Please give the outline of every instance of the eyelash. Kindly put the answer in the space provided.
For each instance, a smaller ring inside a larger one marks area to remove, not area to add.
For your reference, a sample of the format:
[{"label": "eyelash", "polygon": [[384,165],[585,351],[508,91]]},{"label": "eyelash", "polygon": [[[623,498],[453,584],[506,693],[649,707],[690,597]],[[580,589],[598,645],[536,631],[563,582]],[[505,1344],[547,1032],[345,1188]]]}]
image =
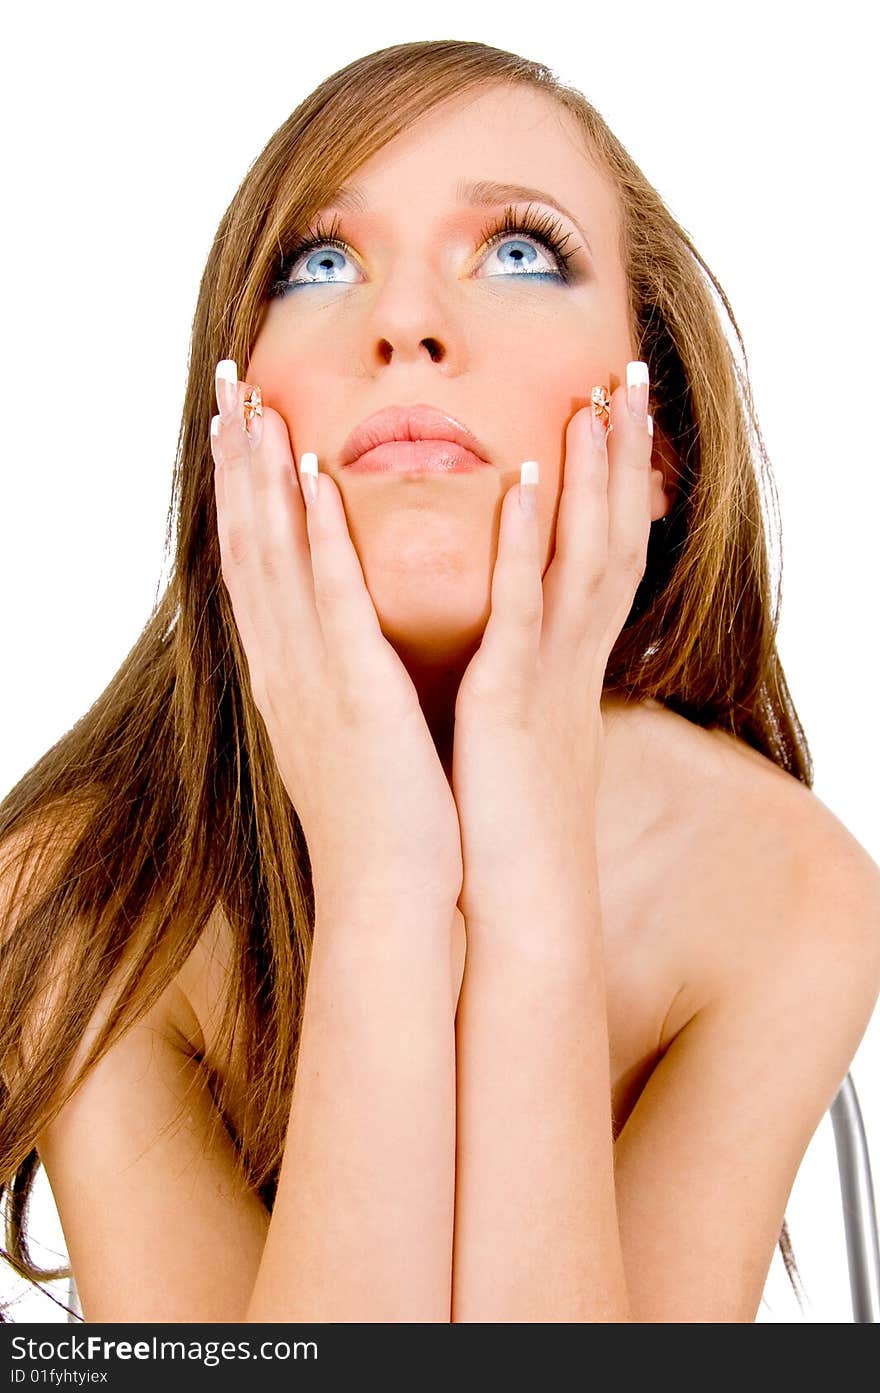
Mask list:
[{"label": "eyelash", "polygon": [[[575,254],[575,249],[566,252],[565,247],[571,236],[564,228],[560,220],[548,213],[536,214],[529,208],[523,213],[508,205],[501,219],[490,223],[480,234],[480,242],[495,244],[514,234],[524,232],[535,240],[555,258],[562,281],[568,282],[571,277],[568,267]],[[314,230],[303,237],[283,256],[278,277],[270,286],[269,296],[279,296],[301,284],[320,284],[324,282],[292,282],[287,279],[291,269],[306,252],[320,247],[331,246],[347,255],[352,255],[352,248],[339,235],[339,219],[337,215],[327,230],[319,219]],[[540,278],[549,274],[545,272],[530,272],[521,274],[526,278]]]}]

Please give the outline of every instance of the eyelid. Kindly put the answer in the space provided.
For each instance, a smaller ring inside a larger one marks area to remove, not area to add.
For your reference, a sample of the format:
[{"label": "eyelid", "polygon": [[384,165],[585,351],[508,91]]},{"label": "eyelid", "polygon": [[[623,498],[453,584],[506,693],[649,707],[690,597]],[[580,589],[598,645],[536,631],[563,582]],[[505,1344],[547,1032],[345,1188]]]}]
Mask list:
[{"label": "eyelid", "polygon": [[582,248],[576,244],[569,252],[565,249],[572,236],[572,232],[566,230],[563,221],[551,211],[533,211],[534,204],[529,204],[524,211],[518,211],[514,205],[507,205],[501,217],[495,217],[483,229],[480,235],[482,245],[490,247],[520,233],[537,242],[556,263],[560,277],[568,281],[571,277],[568,265]]},{"label": "eyelid", "polygon": [[[565,249],[573,234],[565,229],[565,224],[553,211],[533,212],[535,205],[531,203],[525,208],[509,204],[500,215],[496,213],[480,231],[477,264],[498,244],[519,234],[537,243],[556,265],[555,272],[516,273],[510,277],[497,277],[503,279],[555,277],[566,284],[573,278],[568,266],[577,253],[583,253],[583,248],[577,243],[569,252]],[[301,285],[336,284],[351,284],[346,282],[320,281],[293,281],[289,279],[290,271],[307,254],[322,247],[331,246],[357,260],[357,254],[345,238],[339,235],[340,219],[337,213],[327,229],[320,214],[283,257],[278,279],[274,281],[269,293],[276,294]]]}]

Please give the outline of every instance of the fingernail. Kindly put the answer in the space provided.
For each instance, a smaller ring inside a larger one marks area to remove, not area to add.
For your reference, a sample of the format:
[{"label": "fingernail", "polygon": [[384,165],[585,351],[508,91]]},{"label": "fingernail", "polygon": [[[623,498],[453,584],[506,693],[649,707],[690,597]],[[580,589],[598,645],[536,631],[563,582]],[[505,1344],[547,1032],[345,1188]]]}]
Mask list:
[{"label": "fingernail", "polygon": [[238,386],[237,365],[235,361],[226,359],[218,362],[215,372],[215,381],[218,406],[221,415],[225,421],[231,419],[237,407],[238,395]]},{"label": "fingernail", "polygon": [[219,414],[211,417],[210,428],[210,439],[211,451],[215,464],[219,464],[222,459],[222,454],[220,449],[219,440],[221,422]]},{"label": "fingernail", "polygon": [[300,477],[305,501],[308,507],[317,499],[318,489],[318,460],[315,452],[304,452],[300,459]]},{"label": "fingernail", "polygon": [[599,450],[605,447],[610,417],[610,396],[602,384],[594,385],[591,391],[591,425],[594,442]]},{"label": "fingernail", "polygon": [[519,501],[521,509],[527,516],[536,514],[537,492],[537,487],[539,479],[539,462],[534,460],[522,462],[520,474]]},{"label": "fingernail", "polygon": [[632,417],[641,424],[645,424],[647,415],[649,372],[647,364],[639,359],[626,364],[627,406]]},{"label": "fingernail", "polygon": [[252,448],[260,444],[262,437],[262,414],[258,415],[254,414],[250,419],[245,427]]}]

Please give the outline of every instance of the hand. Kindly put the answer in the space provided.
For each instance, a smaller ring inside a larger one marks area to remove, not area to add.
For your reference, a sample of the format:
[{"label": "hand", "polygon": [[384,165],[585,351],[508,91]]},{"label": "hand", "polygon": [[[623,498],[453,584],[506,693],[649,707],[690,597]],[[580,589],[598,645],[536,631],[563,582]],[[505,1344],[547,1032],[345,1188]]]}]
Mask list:
[{"label": "hand", "polygon": [[497,558],[492,579],[491,612],[480,646],[462,678],[455,707],[452,783],[461,828],[463,887],[459,903],[468,925],[518,911],[524,913],[532,888],[536,910],[547,894],[582,885],[601,769],[603,731],[600,704],[607,660],[629,613],[645,568],[650,525],[651,435],[645,419],[647,387],[640,387],[643,420],[631,417],[624,385],[611,394],[608,441],[594,441],[591,405],[575,413],[567,425],[563,486],[557,519],[555,555],[542,581],[537,516],[521,512],[516,484],[503,499]]},{"label": "hand", "polygon": [[220,415],[212,419],[211,436],[222,572],[247,660],[253,698],[265,726],[283,784],[300,820],[308,847],[317,903],[324,909],[376,904],[377,910],[402,897],[428,908],[441,904],[454,905],[461,886],[461,851],[457,815],[451,790],[407,670],[383,634],[349,531],[338,487],[328,474],[319,474],[318,499],[306,509],[283,417],[268,406],[245,427],[243,405],[249,386],[238,381],[228,389],[219,376],[216,385]]}]

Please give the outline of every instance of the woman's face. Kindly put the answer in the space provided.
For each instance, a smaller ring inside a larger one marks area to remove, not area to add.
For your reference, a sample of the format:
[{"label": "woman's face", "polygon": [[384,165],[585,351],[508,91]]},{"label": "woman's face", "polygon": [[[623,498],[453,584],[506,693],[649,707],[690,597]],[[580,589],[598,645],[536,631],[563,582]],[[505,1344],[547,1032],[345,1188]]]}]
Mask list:
[{"label": "woman's face", "polygon": [[[437,108],[363,164],[349,183],[361,191],[361,211],[326,206],[321,219],[326,229],[338,215],[338,233],[353,253],[316,246],[287,267],[286,277],[306,281],[319,264],[330,267],[330,280],[298,284],[271,301],[242,379],[260,385],[264,402],[285,417],[295,459],[312,450],[340,488],[350,531],[384,633],[405,660],[432,665],[452,664],[475,651],[488,618],[502,494],[518,481],[521,461],[540,461],[539,520],[546,569],[553,555],[567,421],[588,401],[595,383],[614,391],[635,351],[627,325],[627,288],[617,244],[618,220],[614,195],[588,157],[573,119],[542,93],[494,88]],[[347,472],[340,464],[340,449],[355,425],[382,407],[428,403],[468,426],[485,446],[490,467],[470,472],[413,475]],[[524,230],[481,241],[480,231],[500,221],[509,203],[517,213],[558,220],[570,260],[561,270],[553,252]],[[535,193],[493,191],[489,203],[459,202],[458,185],[481,181],[522,186]],[[668,510],[659,473],[652,476],[652,518]]]}]

